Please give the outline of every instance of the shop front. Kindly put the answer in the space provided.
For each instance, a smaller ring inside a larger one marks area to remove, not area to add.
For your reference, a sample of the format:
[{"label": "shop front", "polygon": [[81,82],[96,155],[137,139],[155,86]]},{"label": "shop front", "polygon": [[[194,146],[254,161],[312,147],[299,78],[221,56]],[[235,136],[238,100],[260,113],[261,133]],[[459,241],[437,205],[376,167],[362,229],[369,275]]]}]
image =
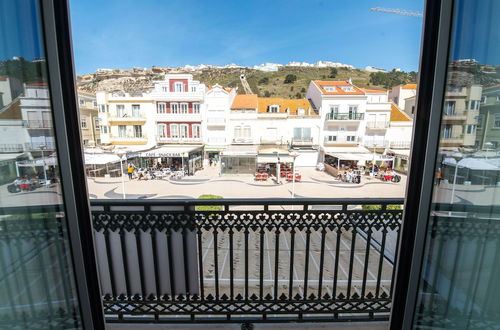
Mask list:
[{"label": "shop front", "polygon": [[291,171],[293,167],[293,163],[294,161],[288,149],[278,148],[273,148],[265,147],[260,149],[259,148],[257,159],[257,172],[261,173],[265,172],[276,177],[278,176],[277,174],[283,171]]},{"label": "shop front", "polygon": [[241,174],[254,174],[256,170],[257,152],[257,146],[253,146],[233,145],[235,146],[230,146],[225,150],[221,151],[220,156],[220,175]]},{"label": "shop front", "polygon": [[392,156],[375,153],[371,153],[365,148],[360,147],[356,148],[352,148],[344,147],[345,151],[341,146],[336,148],[325,149],[324,161],[325,167],[325,171],[334,176],[337,176],[339,170],[352,169],[370,169],[373,167],[387,169],[392,168],[394,160]]},{"label": "shop front", "polygon": [[203,146],[162,146],[162,147],[139,153],[138,156],[142,163],[147,165],[142,167],[155,168],[169,168],[173,170],[183,170],[187,171],[188,175],[192,175],[197,171],[203,168],[202,156],[203,150]]},{"label": "shop front", "polygon": [[404,150],[389,150],[388,155],[394,156],[394,165],[393,169],[401,173],[407,174],[409,169],[409,160],[410,152],[409,148]]}]

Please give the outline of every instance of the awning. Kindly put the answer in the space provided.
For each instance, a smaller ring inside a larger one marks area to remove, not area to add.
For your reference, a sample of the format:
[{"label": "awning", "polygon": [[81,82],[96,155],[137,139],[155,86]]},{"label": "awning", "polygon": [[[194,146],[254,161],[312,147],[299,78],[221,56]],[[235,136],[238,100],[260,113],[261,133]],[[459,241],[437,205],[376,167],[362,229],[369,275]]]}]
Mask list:
[{"label": "awning", "polygon": [[251,145],[245,146],[247,145],[230,145],[223,151],[221,153],[222,156],[232,156],[249,157],[256,156],[257,154],[257,146]]},{"label": "awning", "polygon": [[5,154],[0,154],[0,162],[7,161],[11,161],[15,160],[20,156],[24,155],[24,153],[3,153]]},{"label": "awning", "polygon": [[[275,155],[263,155],[259,154],[257,158],[257,163],[278,163],[278,157]],[[279,160],[280,163],[293,163],[293,157],[292,157],[288,155],[280,155]]]},{"label": "awning", "polygon": [[409,159],[410,154],[410,150],[408,149],[394,149],[396,150],[391,149],[387,152],[393,153],[397,158],[406,159],[406,160]]},{"label": "awning", "polygon": [[138,157],[151,158],[174,157],[189,157],[190,153],[201,150],[204,146],[163,146],[158,148],[143,152],[138,153]]},{"label": "awning", "polygon": [[371,153],[369,152],[371,151],[366,148],[362,147],[323,147],[323,149],[326,154],[331,153],[348,153],[352,154],[365,153]]},{"label": "awning", "polygon": [[328,153],[328,155],[336,158],[340,160],[361,161],[391,161],[395,158],[394,157],[385,155],[377,154],[362,154],[342,153]]},{"label": "awning", "polygon": [[85,164],[88,165],[101,165],[120,162],[120,157],[114,154],[110,153],[98,153],[94,154],[90,153],[91,154],[87,153],[84,154],[85,158]]},{"label": "awning", "polygon": [[18,161],[17,164],[18,167],[24,167],[41,166],[45,166],[43,165],[49,166],[53,166],[57,165],[57,161],[56,157],[48,157],[44,158],[41,158],[32,160],[28,160]]}]

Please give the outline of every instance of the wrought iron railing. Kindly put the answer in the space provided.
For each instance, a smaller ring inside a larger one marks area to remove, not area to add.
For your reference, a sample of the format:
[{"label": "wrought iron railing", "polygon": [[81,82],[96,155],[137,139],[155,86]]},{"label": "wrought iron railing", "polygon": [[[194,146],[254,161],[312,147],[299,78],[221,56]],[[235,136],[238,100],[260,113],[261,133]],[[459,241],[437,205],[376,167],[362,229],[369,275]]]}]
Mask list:
[{"label": "wrought iron railing", "polygon": [[351,112],[353,113],[328,113],[326,116],[326,120],[363,120],[364,118],[364,113],[357,113]]},{"label": "wrought iron railing", "polygon": [[307,321],[323,319],[327,321],[352,320],[387,320],[390,312],[395,260],[402,216],[403,199],[256,199],[250,200],[91,200],[96,250],[100,274],[104,311],[109,322],[184,322]]}]

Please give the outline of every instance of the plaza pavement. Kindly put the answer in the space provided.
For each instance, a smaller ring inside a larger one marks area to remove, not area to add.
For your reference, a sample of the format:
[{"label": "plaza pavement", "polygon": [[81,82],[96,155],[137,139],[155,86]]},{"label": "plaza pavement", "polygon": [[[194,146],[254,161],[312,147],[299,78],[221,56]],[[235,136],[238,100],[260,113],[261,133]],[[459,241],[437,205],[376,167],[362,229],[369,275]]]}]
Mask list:
[{"label": "plaza pavement", "polygon": [[[282,179],[279,185],[273,178],[263,182],[254,180],[253,175],[225,175],[219,176],[217,167],[209,167],[193,175],[177,180],[166,178],[159,180],[130,180],[124,177],[126,198],[173,199],[196,198],[204,194],[213,194],[228,198],[286,198],[291,197],[293,184]],[[313,168],[298,168],[297,170],[302,176],[302,182],[295,182],[295,197],[318,198],[404,198],[406,183],[406,176],[402,176],[401,182],[397,183],[387,182],[363,176],[361,184],[353,184],[340,182],[327,173],[318,171]],[[90,198],[105,199],[122,199],[121,178],[99,178],[88,178],[88,183]]]}]

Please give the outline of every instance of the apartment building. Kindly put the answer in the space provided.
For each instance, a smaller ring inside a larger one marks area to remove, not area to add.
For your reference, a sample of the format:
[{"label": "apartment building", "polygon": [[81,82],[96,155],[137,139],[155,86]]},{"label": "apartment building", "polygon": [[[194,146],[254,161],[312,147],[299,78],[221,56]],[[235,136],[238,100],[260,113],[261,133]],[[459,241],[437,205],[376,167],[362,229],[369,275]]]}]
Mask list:
[{"label": "apartment building", "polygon": [[156,137],[154,133],[155,126],[152,116],[153,116],[154,102],[148,93],[137,92],[133,93],[126,93],[121,91],[111,92],[103,92],[101,91],[96,93],[96,99],[98,106],[101,144],[116,146],[133,150],[144,150],[152,148],[156,145]]},{"label": "apartment building", "polygon": [[100,131],[100,121],[98,113],[97,101],[94,93],[78,90],[78,100],[80,119],[81,130],[82,138],[82,142],[84,146],[96,146],[101,144]]},{"label": "apartment building", "polygon": [[19,79],[13,77],[5,76],[0,76],[0,109],[8,105],[16,99],[20,95],[23,93],[23,85]]},{"label": "apartment building", "polygon": [[477,118],[476,141],[476,148],[484,150],[498,150],[499,146],[498,141],[500,141],[500,85],[494,85],[483,89],[482,94],[478,118]]},{"label": "apartment building", "polygon": [[466,147],[471,148],[475,146],[476,142],[476,131],[477,121],[479,114],[482,95],[482,86],[478,85],[460,86],[448,85],[445,95],[443,121],[441,128],[441,142],[444,147]]},{"label": "apartment building", "polygon": [[389,93],[389,99],[396,104],[399,108],[408,113],[411,113],[412,109],[407,107],[406,100],[410,98],[415,97],[417,92],[417,84],[401,84],[403,85],[394,86]]},{"label": "apartment building", "polygon": [[388,90],[383,90],[369,89],[363,88],[362,90],[367,97],[366,102],[365,133],[362,142],[364,146],[377,149],[379,151],[384,149],[386,144],[388,130],[390,129],[392,108],[391,103],[388,98]]}]

